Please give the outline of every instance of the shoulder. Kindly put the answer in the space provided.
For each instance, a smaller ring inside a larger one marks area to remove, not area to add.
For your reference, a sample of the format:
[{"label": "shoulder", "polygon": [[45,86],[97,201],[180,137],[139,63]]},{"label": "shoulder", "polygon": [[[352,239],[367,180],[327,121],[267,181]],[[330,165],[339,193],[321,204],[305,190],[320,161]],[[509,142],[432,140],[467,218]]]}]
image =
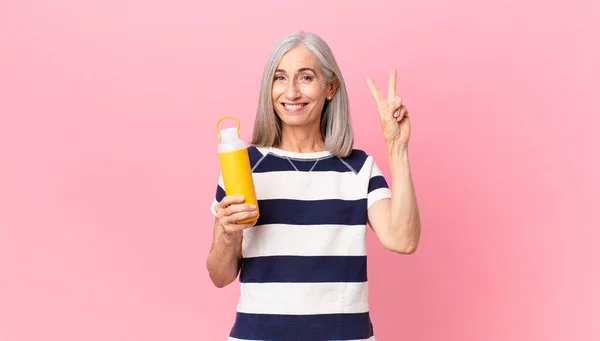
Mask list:
[{"label": "shoulder", "polygon": [[361,149],[353,149],[349,155],[345,157],[338,158],[345,163],[356,173],[358,173],[366,167],[370,167],[374,158],[365,151]]},{"label": "shoulder", "polygon": [[251,167],[255,167],[268,153],[268,149],[267,148],[259,147],[252,145],[251,145],[247,147],[247,148],[250,161]]}]

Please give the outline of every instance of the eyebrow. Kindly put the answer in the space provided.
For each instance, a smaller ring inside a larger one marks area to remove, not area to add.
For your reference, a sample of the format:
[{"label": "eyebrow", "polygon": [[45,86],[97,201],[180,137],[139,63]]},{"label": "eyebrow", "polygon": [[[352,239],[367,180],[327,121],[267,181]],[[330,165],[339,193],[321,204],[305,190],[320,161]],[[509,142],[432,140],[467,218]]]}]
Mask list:
[{"label": "eyebrow", "polygon": [[[315,74],[316,74],[315,70],[311,69],[313,68],[306,67],[304,67],[297,70],[300,72],[306,71],[310,71],[314,73]],[[276,72],[286,73],[285,72],[285,70],[281,69],[277,69]]]}]

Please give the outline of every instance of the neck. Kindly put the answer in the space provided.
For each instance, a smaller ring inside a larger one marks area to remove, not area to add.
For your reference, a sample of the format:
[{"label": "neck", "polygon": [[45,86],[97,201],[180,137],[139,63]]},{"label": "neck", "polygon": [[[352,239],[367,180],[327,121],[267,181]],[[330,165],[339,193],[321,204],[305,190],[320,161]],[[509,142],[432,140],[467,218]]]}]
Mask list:
[{"label": "neck", "polygon": [[278,148],[284,150],[293,152],[306,153],[317,152],[326,150],[326,146],[319,129],[310,129],[310,130],[299,128],[301,127],[296,128],[287,126],[282,126],[282,139]]}]

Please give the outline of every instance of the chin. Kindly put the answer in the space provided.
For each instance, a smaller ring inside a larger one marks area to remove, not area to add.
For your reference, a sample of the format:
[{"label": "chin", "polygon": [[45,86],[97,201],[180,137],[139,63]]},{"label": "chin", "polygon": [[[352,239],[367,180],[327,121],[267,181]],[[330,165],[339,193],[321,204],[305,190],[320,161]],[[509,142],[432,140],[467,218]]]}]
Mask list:
[{"label": "chin", "polygon": [[289,125],[292,126],[301,126],[306,125],[309,123],[306,118],[305,116],[295,115],[290,115],[286,113],[282,113],[284,114],[279,114],[279,116],[283,124]]}]

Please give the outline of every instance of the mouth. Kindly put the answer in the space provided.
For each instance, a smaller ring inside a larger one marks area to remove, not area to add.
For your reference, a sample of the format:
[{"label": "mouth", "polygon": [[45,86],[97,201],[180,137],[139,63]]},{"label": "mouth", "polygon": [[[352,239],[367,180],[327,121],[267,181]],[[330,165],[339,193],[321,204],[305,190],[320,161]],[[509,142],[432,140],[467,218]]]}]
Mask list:
[{"label": "mouth", "polygon": [[308,103],[281,103],[284,108],[289,112],[297,112],[303,109],[307,104]]}]

